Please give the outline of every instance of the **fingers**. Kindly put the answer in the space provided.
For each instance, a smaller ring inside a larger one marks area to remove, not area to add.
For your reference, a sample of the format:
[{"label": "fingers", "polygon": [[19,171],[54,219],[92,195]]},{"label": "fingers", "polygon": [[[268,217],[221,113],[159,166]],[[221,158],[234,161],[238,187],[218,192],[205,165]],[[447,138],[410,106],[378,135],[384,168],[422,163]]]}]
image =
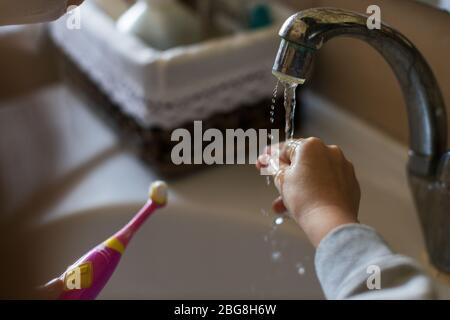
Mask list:
[{"label": "fingers", "polygon": [[283,164],[289,165],[292,161],[294,159],[296,148],[300,146],[304,140],[302,139],[297,139],[295,140],[290,140],[289,142],[271,145],[266,147],[262,155],[259,157],[256,165],[258,169],[267,167],[270,163],[271,158],[278,160]]},{"label": "fingers", "polygon": [[259,170],[266,168],[268,173],[274,177],[274,182],[278,190],[281,192],[282,186],[284,179],[285,172],[294,160],[295,162],[296,160],[299,148],[302,144],[304,140],[302,139],[298,139],[294,140],[291,140],[285,143],[277,144],[270,146],[266,147],[265,151],[258,159],[255,167]]},{"label": "fingers", "polygon": [[270,156],[267,154],[263,154],[259,156],[256,163],[256,168],[259,170],[263,168],[266,168],[269,164]]},{"label": "fingers", "polygon": [[268,167],[272,164],[280,164],[272,169],[274,175],[281,169],[284,167],[289,166],[293,163],[299,162],[302,153],[315,154],[328,151],[333,157],[341,163],[344,163],[351,167],[351,163],[346,159],[340,147],[333,145],[326,145],[321,139],[314,137],[303,139],[299,139],[291,140],[287,142],[268,146],[263,153],[258,159],[256,166],[259,169]]},{"label": "fingers", "polygon": [[290,164],[294,162],[295,162],[298,152],[307,140],[303,139],[298,139],[294,140],[291,140],[284,145],[282,150],[282,159],[286,162]]},{"label": "fingers", "polygon": [[341,148],[335,145],[330,145],[332,146],[328,146],[329,151],[332,155],[340,164],[344,169],[342,172],[344,173],[346,177],[351,177],[351,179],[345,179],[345,181],[349,181],[353,185],[351,190],[355,190],[355,196],[358,200],[355,208],[353,208],[354,211],[358,211],[361,194],[361,190],[355,171],[353,163],[346,158]]},{"label": "fingers", "polygon": [[357,180],[353,163],[346,158],[341,148],[335,145],[331,145],[329,146],[328,147],[329,151],[332,155],[338,162],[342,166],[344,167],[344,171],[346,175],[352,177],[355,182]]},{"label": "fingers", "polygon": [[271,149],[271,154],[268,166],[269,172],[273,174],[274,178],[274,183],[281,195],[283,193],[283,186],[285,178],[286,173],[293,162],[297,161],[300,148],[303,143],[302,138],[297,140],[291,140],[283,144],[277,145],[275,150]]},{"label": "fingers", "polygon": [[273,174],[274,183],[280,194],[283,194],[283,184],[284,184],[286,168],[284,167],[276,171],[274,175]]},{"label": "fingers", "polygon": [[342,158],[343,159],[345,158],[341,149],[336,145],[329,145],[327,147],[332,154],[338,158]]},{"label": "fingers", "polygon": [[265,151],[258,159],[256,166],[259,169],[265,168],[267,173],[275,177],[279,172],[281,170],[287,167],[290,164],[285,160],[285,156],[282,155],[283,152],[280,149],[282,145],[273,145],[265,149]]}]

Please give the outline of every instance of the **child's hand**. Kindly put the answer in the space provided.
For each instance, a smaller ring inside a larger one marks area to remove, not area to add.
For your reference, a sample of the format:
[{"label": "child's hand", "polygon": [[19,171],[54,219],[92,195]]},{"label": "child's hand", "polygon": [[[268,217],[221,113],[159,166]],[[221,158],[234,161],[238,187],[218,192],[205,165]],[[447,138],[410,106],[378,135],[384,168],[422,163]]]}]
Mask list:
[{"label": "child's hand", "polygon": [[[274,201],[273,207],[276,212],[280,213],[288,210],[316,247],[331,230],[341,225],[351,223],[358,223],[357,219],[360,197],[360,188],[354,172],[353,166],[344,156],[341,150],[336,146],[327,146],[319,138],[310,138],[306,139],[292,140],[286,143],[269,147],[264,154],[259,157],[257,164],[257,168],[267,167],[274,176],[275,185],[282,196]],[[279,159],[279,163],[274,160]]]}]

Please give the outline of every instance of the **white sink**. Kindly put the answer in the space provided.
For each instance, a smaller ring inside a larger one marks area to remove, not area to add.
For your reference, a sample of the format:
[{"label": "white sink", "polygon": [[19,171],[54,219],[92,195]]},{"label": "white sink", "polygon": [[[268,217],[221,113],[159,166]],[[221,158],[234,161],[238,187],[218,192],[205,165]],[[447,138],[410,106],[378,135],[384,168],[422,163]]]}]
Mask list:
[{"label": "white sink", "polygon": [[[299,299],[323,297],[313,267],[314,252],[301,231],[289,220],[270,237],[274,216],[261,213],[269,210],[271,201],[276,195],[274,188],[250,166],[223,166],[218,168],[212,168],[184,179],[169,183],[171,190],[168,207],[149,220],[130,245],[119,267],[101,297],[108,298],[285,298]],[[131,154],[121,148],[108,130],[90,114],[76,97],[61,86],[57,86],[44,93],[50,98],[38,100],[47,105],[56,104],[60,113],[70,118],[74,125],[58,127],[59,145],[78,147],[65,149],[64,157],[55,158],[53,162],[73,160],[69,165],[58,165],[61,171],[49,182],[52,186],[41,199],[44,203],[31,219],[26,221],[34,237],[34,252],[38,252],[38,278],[42,282],[60,274],[81,255],[116,231],[136,212],[145,200],[147,187],[157,177],[145,167]],[[375,226],[397,252],[412,256],[425,265],[425,251],[420,228],[406,180],[405,168],[407,149],[349,116],[338,112],[325,101],[309,93],[304,99],[306,119],[302,134],[319,136],[329,143],[342,145],[346,156],[354,162],[363,192],[360,216],[362,222]],[[450,287],[441,283],[439,287],[441,298],[450,298]],[[65,104],[54,97],[63,95]],[[21,167],[27,169],[27,164],[22,162]]]},{"label": "white sink", "polygon": [[[313,253],[312,249],[300,232],[293,233],[283,228],[270,237],[270,218],[253,211],[254,221],[246,221],[226,212],[217,211],[213,212],[196,210],[182,206],[172,205],[151,218],[129,246],[117,271],[103,292],[100,298],[117,299],[180,299],[243,298],[250,299],[273,298],[292,298],[296,299],[323,298],[321,290],[313,271]],[[105,239],[125,222],[138,207],[130,207],[101,208],[87,212],[80,212],[76,215],[49,224],[38,230],[35,239],[41,239],[36,244],[34,252],[39,252],[39,259],[45,262],[40,265],[39,278],[48,279],[64,270],[68,263],[75,260],[91,247]],[[277,242],[274,247],[271,240]],[[277,258],[278,250],[282,254]],[[272,239],[265,241],[268,236]]]}]

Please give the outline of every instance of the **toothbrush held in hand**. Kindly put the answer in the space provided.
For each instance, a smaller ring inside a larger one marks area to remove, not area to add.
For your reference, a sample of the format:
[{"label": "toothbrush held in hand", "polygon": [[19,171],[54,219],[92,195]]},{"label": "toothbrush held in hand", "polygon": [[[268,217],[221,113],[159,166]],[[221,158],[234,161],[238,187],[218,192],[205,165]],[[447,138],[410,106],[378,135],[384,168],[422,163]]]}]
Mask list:
[{"label": "toothbrush held in hand", "polygon": [[167,199],[167,185],[163,182],[156,182],[151,185],[149,193],[149,200],[130,222],[114,235],[99,245],[94,248],[69,267],[59,279],[64,282],[64,290],[59,297],[60,300],[94,300],[102,290],[114,272],[129,242],[149,216],[156,210],[165,206]]}]

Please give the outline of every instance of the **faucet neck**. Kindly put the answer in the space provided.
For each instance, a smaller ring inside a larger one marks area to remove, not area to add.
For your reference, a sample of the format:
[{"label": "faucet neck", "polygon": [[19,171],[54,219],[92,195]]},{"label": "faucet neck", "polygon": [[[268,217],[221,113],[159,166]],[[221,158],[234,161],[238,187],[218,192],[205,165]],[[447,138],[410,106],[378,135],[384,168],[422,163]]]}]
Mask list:
[{"label": "faucet neck", "polygon": [[[406,103],[408,114],[410,141],[410,150],[409,171],[413,174],[420,176],[435,176],[439,161],[446,151],[447,147],[447,129],[445,105],[439,87],[431,69],[423,57],[413,44],[405,36],[383,23],[381,29],[370,30],[367,26],[367,17],[350,11],[332,8],[319,8],[302,11],[287,20],[280,31],[280,35],[283,39],[273,71],[288,72],[294,77],[306,78],[310,68],[314,52],[321,48],[326,42],[335,37],[342,36],[352,37],[365,41],[378,51],[385,59],[394,71],[401,86]],[[299,51],[298,47],[304,48]]]}]

